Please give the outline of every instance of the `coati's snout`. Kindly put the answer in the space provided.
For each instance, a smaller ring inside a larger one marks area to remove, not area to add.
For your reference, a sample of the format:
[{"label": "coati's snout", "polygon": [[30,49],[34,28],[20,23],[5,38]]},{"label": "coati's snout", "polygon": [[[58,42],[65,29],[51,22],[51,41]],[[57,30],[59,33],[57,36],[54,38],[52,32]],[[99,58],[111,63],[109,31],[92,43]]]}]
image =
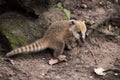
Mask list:
[{"label": "coati's snout", "polygon": [[82,35],[81,31],[79,31],[79,32],[76,32],[80,35],[80,39],[82,43],[85,43],[85,37],[82,37],[86,35]]}]

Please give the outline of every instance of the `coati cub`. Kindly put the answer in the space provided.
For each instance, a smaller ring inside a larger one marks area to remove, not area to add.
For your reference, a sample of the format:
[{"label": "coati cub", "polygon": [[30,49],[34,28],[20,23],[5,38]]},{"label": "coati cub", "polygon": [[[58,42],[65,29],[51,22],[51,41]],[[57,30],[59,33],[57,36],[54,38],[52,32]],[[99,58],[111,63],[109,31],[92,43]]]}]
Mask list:
[{"label": "coati cub", "polygon": [[[85,23],[83,21],[75,20],[65,20],[63,21],[59,21],[55,22],[52,24],[51,25],[45,33],[43,37],[43,38],[40,39],[28,45],[15,49],[11,51],[6,54],[6,57],[8,57],[18,54],[28,53],[31,52],[35,52],[43,50],[47,48],[50,48],[54,50],[53,56],[60,61],[63,61],[63,59],[61,59],[61,54],[62,56],[65,47],[65,43],[67,46],[68,42],[67,44],[67,39],[68,37],[69,39],[69,35],[74,35],[72,36],[79,40],[80,38],[79,32],[83,33],[82,34],[82,38],[83,40],[85,39],[86,27]],[[67,38],[66,37],[67,35]]]}]

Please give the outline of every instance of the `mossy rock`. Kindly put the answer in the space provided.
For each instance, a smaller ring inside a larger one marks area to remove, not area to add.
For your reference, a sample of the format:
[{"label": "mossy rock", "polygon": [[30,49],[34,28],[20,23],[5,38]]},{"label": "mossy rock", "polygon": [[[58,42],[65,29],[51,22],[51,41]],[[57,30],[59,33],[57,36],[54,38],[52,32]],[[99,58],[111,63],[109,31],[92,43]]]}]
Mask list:
[{"label": "mossy rock", "polygon": [[[17,14],[13,12],[9,13],[5,13],[4,15],[0,16],[1,20],[0,18],[0,32],[4,35],[5,35],[9,42],[11,47],[11,48],[15,49],[13,48],[19,48],[17,47],[23,46],[32,42],[33,42],[38,39],[42,37],[47,29],[51,23],[55,21],[60,20],[66,19],[66,15],[63,14],[61,10],[54,8],[56,9],[51,9],[51,8],[45,11],[46,10],[41,10],[41,8],[37,8],[33,9],[35,10],[38,15],[39,13],[39,19],[33,20],[30,19],[23,16],[19,14]],[[43,11],[45,12],[42,12]]]},{"label": "mossy rock", "polygon": [[7,19],[1,18],[3,19],[0,19],[1,24],[0,25],[1,26],[0,29],[1,33],[5,35],[8,40],[10,44],[13,49],[18,47],[21,46],[25,45],[31,42],[32,42],[38,38],[41,38],[44,33],[44,32],[47,28],[47,23],[45,23],[44,19],[39,20],[35,20],[35,21],[23,18],[5,18]]}]

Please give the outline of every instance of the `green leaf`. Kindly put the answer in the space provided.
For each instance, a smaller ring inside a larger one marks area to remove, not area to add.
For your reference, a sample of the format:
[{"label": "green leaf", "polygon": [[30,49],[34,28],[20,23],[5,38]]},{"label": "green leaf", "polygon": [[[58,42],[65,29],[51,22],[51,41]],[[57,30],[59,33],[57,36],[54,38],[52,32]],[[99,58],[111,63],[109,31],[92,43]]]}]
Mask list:
[{"label": "green leaf", "polygon": [[70,14],[71,14],[69,10],[64,8],[63,10],[66,15],[69,20],[70,18]]},{"label": "green leaf", "polygon": [[63,9],[62,3],[60,1],[59,3],[58,1],[57,6],[59,9]]}]

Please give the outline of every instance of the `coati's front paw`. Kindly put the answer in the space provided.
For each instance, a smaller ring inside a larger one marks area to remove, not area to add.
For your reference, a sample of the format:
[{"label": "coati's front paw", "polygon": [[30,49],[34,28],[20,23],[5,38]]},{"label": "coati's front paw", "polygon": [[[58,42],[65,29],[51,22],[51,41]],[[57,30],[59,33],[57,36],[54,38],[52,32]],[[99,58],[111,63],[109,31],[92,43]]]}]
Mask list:
[{"label": "coati's front paw", "polygon": [[58,59],[61,63],[61,61],[67,61],[66,56],[64,55],[60,55],[59,57],[58,55]]}]

